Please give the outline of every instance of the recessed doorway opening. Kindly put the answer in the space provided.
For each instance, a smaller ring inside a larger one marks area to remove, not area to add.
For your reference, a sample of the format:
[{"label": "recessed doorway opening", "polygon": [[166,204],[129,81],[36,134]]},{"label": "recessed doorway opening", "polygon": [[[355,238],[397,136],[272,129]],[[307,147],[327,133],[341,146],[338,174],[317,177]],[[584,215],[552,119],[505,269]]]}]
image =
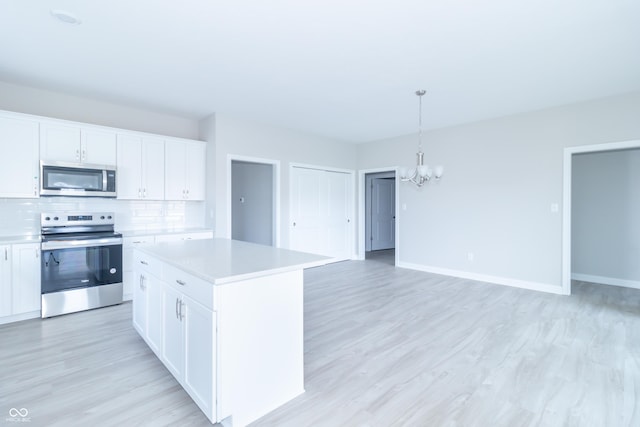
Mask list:
[{"label": "recessed doorway opening", "polygon": [[272,246],[279,246],[279,235],[278,231],[279,215],[279,170],[277,163],[265,160],[234,157],[230,159],[230,226],[232,239]]},{"label": "recessed doorway opening", "polygon": [[360,248],[359,255],[360,259],[373,260],[393,265],[397,263],[398,256],[397,237],[398,224],[397,217],[397,198],[398,194],[397,187],[396,172],[394,168],[373,170],[365,170],[360,172]]}]

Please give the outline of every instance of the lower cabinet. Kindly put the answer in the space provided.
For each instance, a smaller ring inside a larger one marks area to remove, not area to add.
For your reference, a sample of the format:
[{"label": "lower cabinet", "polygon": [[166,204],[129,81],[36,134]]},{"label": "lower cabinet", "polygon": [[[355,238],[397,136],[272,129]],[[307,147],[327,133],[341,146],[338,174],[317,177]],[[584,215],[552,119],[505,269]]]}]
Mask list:
[{"label": "lower cabinet", "polygon": [[135,279],[133,303],[133,325],[157,356],[161,356],[162,336],[162,283],[155,275],[144,269],[140,268],[134,272]]},{"label": "lower cabinet", "polygon": [[0,248],[0,317],[10,316],[12,313],[12,295],[11,264],[11,245],[1,245]]},{"label": "lower cabinet", "polygon": [[134,291],[138,277],[134,274],[133,253],[135,247],[141,245],[153,243],[188,240],[209,239],[213,238],[213,230],[182,233],[162,234],[130,237],[123,237],[123,297],[124,301],[133,299]]},{"label": "lower cabinet", "polygon": [[164,267],[155,260],[136,253],[133,258],[134,270],[133,311],[133,325],[149,346],[199,407],[212,422],[216,422],[216,336],[217,332],[215,311],[197,302],[189,296],[193,292],[192,297],[204,294],[211,294],[211,285],[190,277],[175,278],[175,271],[166,272]]},{"label": "lower cabinet", "polygon": [[40,243],[21,243],[20,244],[4,245],[0,246],[0,324],[37,316],[41,308],[40,265]]},{"label": "lower cabinet", "polygon": [[216,326],[213,312],[185,295],[171,285],[163,283],[163,322],[162,359],[166,366],[206,415],[211,419],[214,412],[215,368],[216,363],[215,342]]}]

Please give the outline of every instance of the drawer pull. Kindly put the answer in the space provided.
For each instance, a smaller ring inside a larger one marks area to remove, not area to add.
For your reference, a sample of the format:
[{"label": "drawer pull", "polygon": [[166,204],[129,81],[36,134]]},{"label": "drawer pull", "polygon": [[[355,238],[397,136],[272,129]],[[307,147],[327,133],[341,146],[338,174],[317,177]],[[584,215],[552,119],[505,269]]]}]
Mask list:
[{"label": "drawer pull", "polygon": [[179,285],[183,286],[186,285],[186,282],[185,282],[181,280],[176,279],[176,281]]},{"label": "drawer pull", "polygon": [[145,261],[141,260],[140,263],[144,265],[148,265],[149,264]]}]

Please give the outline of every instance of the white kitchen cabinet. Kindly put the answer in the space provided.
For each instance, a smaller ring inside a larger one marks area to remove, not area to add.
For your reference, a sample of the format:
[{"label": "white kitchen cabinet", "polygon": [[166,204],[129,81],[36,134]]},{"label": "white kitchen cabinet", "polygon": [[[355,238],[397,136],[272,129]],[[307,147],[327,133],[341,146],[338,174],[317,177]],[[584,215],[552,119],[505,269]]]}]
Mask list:
[{"label": "white kitchen cabinet", "polygon": [[153,138],[144,138],[133,135],[120,134],[118,138],[117,147],[117,185],[118,199],[149,200],[163,200],[165,185],[164,167],[165,161],[164,140]]},{"label": "white kitchen cabinet", "polygon": [[0,158],[0,198],[37,198],[39,194],[39,123],[32,121],[6,116],[0,116],[0,139],[6,146],[6,150]]},{"label": "white kitchen cabinet", "polygon": [[12,313],[12,291],[11,268],[11,245],[1,245],[0,248],[0,317],[10,316]]},{"label": "white kitchen cabinet", "polygon": [[134,288],[133,309],[133,325],[144,338],[157,356],[161,356],[162,332],[162,285],[158,278],[147,271],[140,269],[135,274],[136,279]]},{"label": "white kitchen cabinet", "polygon": [[165,141],[165,200],[204,200],[205,194],[205,156],[206,148],[204,143],[198,142]]},{"label": "white kitchen cabinet", "polygon": [[29,243],[27,244],[16,244],[12,245],[12,272],[11,276],[12,288],[12,315],[25,313],[39,311],[41,307],[41,293],[40,274],[41,270],[40,261],[40,253],[41,249],[39,243]]},{"label": "white kitchen cabinet", "polygon": [[214,414],[215,388],[215,378],[216,356],[214,337],[216,333],[216,319],[213,312],[190,298],[183,295],[184,353],[184,376],[183,385],[188,393],[206,414]]},{"label": "white kitchen cabinet", "polygon": [[192,232],[150,235],[130,237],[123,237],[123,298],[125,301],[134,299],[134,288],[137,284],[138,278],[134,271],[133,249],[137,246],[157,242],[163,242],[187,240],[209,239],[213,238],[213,230]]},{"label": "white kitchen cabinet", "polygon": [[147,325],[147,313],[148,299],[146,289],[146,284],[144,280],[144,273],[139,270],[135,270],[135,283],[133,286],[133,325],[143,338],[146,337]]},{"label": "white kitchen cabinet", "polygon": [[183,340],[184,342],[183,324],[180,312],[184,310],[182,306],[181,293],[172,287],[165,284],[163,286],[162,308],[163,322],[162,358],[168,370],[181,382],[183,377],[184,353]]},{"label": "white kitchen cabinet", "polygon": [[81,129],[81,161],[84,163],[112,166],[116,164],[116,133],[112,132],[95,129]]},{"label": "white kitchen cabinet", "polygon": [[[214,376],[215,360],[215,318],[212,310],[205,307],[187,296],[176,287],[165,282],[163,286],[163,320],[162,359],[165,365],[181,384],[202,410],[208,415],[212,414],[213,408],[215,384]],[[211,286],[205,283],[201,286]]]},{"label": "white kitchen cabinet", "polygon": [[158,357],[161,355],[162,343],[162,302],[163,292],[162,294],[163,285],[159,278],[151,274],[146,275],[147,307],[147,342],[151,348]]},{"label": "white kitchen cabinet", "polygon": [[40,125],[40,158],[45,161],[80,163],[106,165],[115,165],[116,159],[116,133],[110,131],[53,122],[42,121]]}]

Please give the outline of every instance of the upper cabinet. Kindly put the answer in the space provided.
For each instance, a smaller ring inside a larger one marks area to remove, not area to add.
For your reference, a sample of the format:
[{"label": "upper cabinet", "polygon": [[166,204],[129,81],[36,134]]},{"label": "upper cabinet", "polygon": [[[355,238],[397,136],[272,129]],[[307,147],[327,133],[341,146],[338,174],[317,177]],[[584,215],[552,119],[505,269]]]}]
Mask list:
[{"label": "upper cabinet", "polygon": [[45,121],[40,124],[40,156],[42,160],[49,161],[110,165],[116,165],[116,133],[107,131],[78,126]]},{"label": "upper cabinet", "polygon": [[6,149],[0,159],[0,197],[7,198],[37,198],[39,194],[39,154],[38,122],[0,115],[0,142]]},{"label": "upper cabinet", "polygon": [[205,196],[205,154],[206,148],[204,142],[165,141],[165,200],[204,200]]},{"label": "upper cabinet", "polygon": [[132,135],[120,134],[117,141],[117,187],[118,199],[149,200],[163,200],[165,183],[164,168],[165,161],[164,140],[156,138],[149,138]]},{"label": "upper cabinet", "polygon": [[201,141],[163,136],[10,112],[0,110],[0,141],[6,149],[0,159],[0,198],[38,198],[40,190],[40,161],[106,166],[116,166],[116,187],[118,199],[131,200],[167,200],[200,201],[205,200],[205,158],[206,144]]}]

